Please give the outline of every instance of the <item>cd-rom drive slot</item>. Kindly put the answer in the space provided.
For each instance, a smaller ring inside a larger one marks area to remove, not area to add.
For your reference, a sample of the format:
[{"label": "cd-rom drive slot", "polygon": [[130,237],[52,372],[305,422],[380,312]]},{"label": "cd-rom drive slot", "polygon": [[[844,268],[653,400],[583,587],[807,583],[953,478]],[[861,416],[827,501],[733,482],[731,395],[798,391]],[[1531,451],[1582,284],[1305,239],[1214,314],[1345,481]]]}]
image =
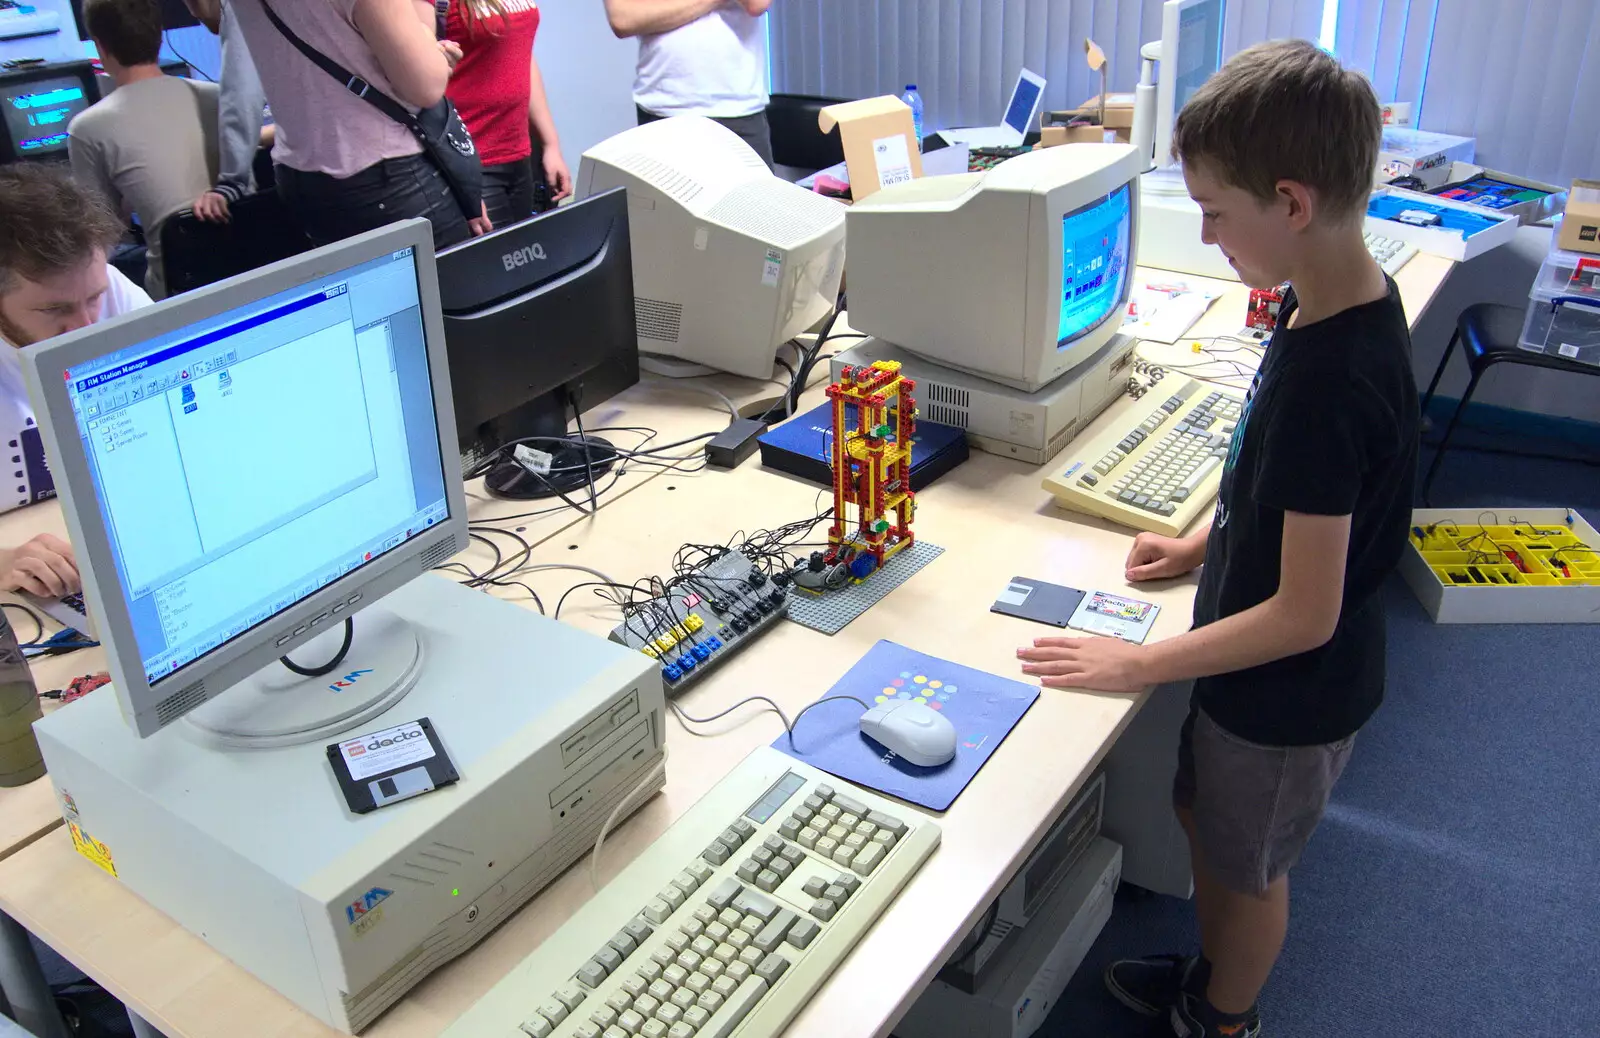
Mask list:
[{"label": "cd-rom drive slot", "polygon": [[625,767],[631,763],[636,751],[643,745],[645,752],[649,752],[651,733],[649,716],[640,718],[621,733],[604,752],[598,755],[576,775],[555,788],[550,795],[550,805],[554,809],[598,780],[608,771],[620,764]]},{"label": "cd-rom drive slot", "polygon": [[564,741],[561,748],[563,767],[569,766],[601,742],[623,723],[639,713],[637,689],[631,691],[618,703],[614,704],[592,720],[579,731]]}]

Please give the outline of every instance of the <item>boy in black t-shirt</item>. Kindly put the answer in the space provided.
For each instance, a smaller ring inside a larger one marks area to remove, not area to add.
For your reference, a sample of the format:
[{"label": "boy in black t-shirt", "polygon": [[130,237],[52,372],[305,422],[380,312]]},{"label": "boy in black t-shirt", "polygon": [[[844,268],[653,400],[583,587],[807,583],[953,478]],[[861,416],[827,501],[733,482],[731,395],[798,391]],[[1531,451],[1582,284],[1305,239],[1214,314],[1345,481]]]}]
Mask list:
[{"label": "boy in black t-shirt", "polygon": [[1176,120],[1173,149],[1203,214],[1202,239],[1218,244],[1246,285],[1265,288],[1287,281],[1292,285],[1233,437],[1212,524],[1182,539],[1140,534],[1126,563],[1129,581],[1175,577],[1203,564],[1191,632],[1143,647],[1106,639],[1041,639],[1019,652],[1024,671],[1055,687],[1134,691],[1153,684],[1196,678],[1191,711],[1181,739],[1174,801],[1191,846],[1202,953],[1120,961],[1107,970],[1106,983],[1121,1002],[1163,1020],[1160,1034],[1251,1038],[1261,1032],[1256,999],[1281,949],[1288,922],[1288,874],[1318,823],[1359,730],[1380,703],[1384,681],[1385,623],[1379,588],[1404,549],[1413,494],[1419,419],[1407,324],[1396,289],[1363,246],[1363,218],[1382,130],[1378,103],[1369,82],[1306,41],[1278,41],[1243,50],[1197,92]]}]

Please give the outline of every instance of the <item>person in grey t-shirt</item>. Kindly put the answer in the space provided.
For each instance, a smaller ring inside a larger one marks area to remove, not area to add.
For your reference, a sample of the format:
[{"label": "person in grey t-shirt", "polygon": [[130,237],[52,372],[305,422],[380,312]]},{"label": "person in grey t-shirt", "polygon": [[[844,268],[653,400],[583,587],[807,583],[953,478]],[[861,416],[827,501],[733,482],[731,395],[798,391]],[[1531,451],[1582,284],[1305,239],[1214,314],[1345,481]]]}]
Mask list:
[{"label": "person in grey t-shirt", "polygon": [[204,26],[220,36],[221,56],[219,114],[219,169],[215,185],[195,199],[192,207],[198,219],[223,223],[230,218],[229,205],[258,188],[254,181],[253,165],[259,147],[271,147],[272,127],[263,128],[266,94],[231,7],[225,0],[184,0],[185,5]]},{"label": "person in grey t-shirt", "polygon": [[116,87],[110,95],[74,117],[69,126],[69,152],[74,178],[100,191],[122,216],[136,215],[144,229],[148,249],[147,292],[158,300],[165,295],[160,243],[162,223],[212,184],[217,170],[217,86],[164,75],[158,65],[162,34],[158,0],[85,0],[82,18]]}]

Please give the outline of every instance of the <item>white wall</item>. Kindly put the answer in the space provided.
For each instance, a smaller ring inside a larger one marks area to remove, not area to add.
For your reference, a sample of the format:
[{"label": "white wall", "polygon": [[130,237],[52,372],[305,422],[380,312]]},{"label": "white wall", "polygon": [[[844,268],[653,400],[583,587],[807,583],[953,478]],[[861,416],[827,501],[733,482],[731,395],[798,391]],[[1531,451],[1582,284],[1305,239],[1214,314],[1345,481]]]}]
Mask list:
[{"label": "white wall", "polygon": [[[1453,333],[1459,312],[1474,303],[1491,302],[1526,308],[1528,292],[1550,245],[1551,228],[1521,227],[1514,240],[1455,268],[1413,332],[1414,370],[1420,391],[1425,389]],[[1600,400],[1596,379],[1514,365],[1496,365],[1484,376],[1472,401],[1554,416],[1600,422]],[[1459,399],[1465,390],[1468,368],[1458,349],[1437,391],[1440,396]]]},{"label": "white wall", "polygon": [[632,92],[637,50],[636,40],[618,40],[610,30],[600,0],[585,0],[581,3],[541,5],[542,17],[535,43],[535,53],[541,70],[566,161],[576,178],[580,157],[586,149],[636,124]]}]

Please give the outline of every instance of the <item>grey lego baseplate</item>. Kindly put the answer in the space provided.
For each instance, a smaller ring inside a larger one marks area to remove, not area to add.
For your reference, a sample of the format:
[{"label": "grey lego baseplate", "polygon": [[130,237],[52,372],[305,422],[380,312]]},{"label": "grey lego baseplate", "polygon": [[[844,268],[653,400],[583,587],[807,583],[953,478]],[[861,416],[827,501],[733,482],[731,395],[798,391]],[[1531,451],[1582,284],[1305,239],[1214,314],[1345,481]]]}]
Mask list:
[{"label": "grey lego baseplate", "polygon": [[852,583],[843,589],[814,594],[797,587],[792,589],[788,597],[788,619],[830,636],[838,632],[943,553],[944,548],[926,541],[919,540],[889,559],[882,568],[860,583]]}]

